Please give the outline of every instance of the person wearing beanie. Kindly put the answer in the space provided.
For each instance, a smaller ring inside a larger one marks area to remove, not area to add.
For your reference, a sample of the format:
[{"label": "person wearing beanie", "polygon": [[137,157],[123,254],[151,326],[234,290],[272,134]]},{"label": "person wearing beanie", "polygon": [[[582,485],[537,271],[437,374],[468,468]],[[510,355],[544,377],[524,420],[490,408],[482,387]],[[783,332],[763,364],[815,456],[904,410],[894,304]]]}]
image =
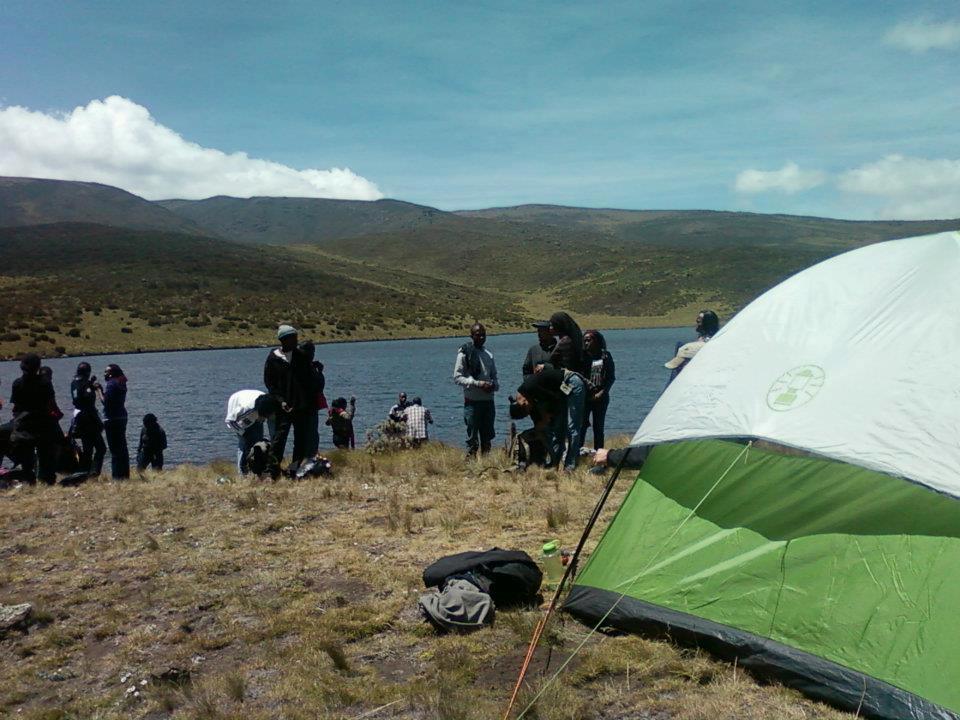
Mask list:
[{"label": "person wearing beanie", "polygon": [[297,330],[292,325],[282,324],[278,327],[277,336],[280,345],[268,354],[264,367],[264,384],[268,393],[274,396],[281,404],[271,423],[271,441],[273,454],[279,466],[285,453],[288,435],[293,428],[293,444],[291,467],[295,468],[306,458],[312,447],[312,439],[316,429],[310,430],[311,419],[316,427],[316,396],[310,358],[307,351],[299,346],[299,338]]}]

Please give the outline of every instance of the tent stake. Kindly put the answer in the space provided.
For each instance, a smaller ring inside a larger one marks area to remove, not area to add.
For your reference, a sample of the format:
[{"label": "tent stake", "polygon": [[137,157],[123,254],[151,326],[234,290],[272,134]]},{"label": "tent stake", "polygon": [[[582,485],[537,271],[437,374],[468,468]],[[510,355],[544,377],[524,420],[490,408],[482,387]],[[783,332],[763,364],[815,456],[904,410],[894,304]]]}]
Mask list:
[{"label": "tent stake", "polygon": [[514,706],[536,648],[547,622],[555,609],[567,579],[575,573],[577,562],[584,546],[608,498],[629,454],[629,447],[612,473],[586,525],[575,550],[555,591],[548,607],[535,628],[511,696],[502,720],[509,720],[511,712]]}]

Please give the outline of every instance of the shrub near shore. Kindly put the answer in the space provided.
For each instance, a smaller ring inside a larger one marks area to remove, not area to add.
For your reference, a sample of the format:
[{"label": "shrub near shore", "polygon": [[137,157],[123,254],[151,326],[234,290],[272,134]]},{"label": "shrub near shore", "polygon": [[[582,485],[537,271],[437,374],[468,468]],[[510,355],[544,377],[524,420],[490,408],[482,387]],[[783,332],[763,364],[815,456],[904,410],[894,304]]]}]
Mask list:
[{"label": "shrub near shore", "polygon": [[[382,718],[495,718],[501,714],[540,611],[499,612],[494,627],[467,636],[439,636],[419,618],[416,607],[423,567],[443,554],[493,546],[524,549],[534,555],[543,541],[556,537],[573,546],[604,482],[582,470],[570,477],[535,469],[519,475],[502,472],[508,461],[500,454],[465,463],[461,450],[434,444],[415,453],[332,453],[336,476],[297,483],[233,480],[232,465],[186,466],[128,483],[91,482],[76,489],[39,487],[0,491],[0,604],[33,603],[33,623],[26,632],[12,631],[0,640],[0,715],[27,718]],[[528,718],[839,718],[845,716],[779,687],[761,687],[734,667],[670,645],[633,636],[593,636]],[[584,637],[587,629],[561,615],[546,634],[529,676],[528,698]],[[599,536],[631,483],[625,476],[614,493],[587,550]]]}]

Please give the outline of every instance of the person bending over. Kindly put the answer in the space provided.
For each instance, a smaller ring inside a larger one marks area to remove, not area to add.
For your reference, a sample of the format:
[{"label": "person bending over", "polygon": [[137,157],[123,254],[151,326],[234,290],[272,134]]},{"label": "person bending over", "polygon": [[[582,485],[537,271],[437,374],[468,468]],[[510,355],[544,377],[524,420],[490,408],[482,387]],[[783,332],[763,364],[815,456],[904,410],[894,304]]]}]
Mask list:
[{"label": "person bending over", "polygon": [[241,390],[232,394],[228,400],[225,421],[228,427],[238,435],[237,469],[240,475],[246,475],[248,471],[248,455],[253,446],[264,439],[264,423],[274,416],[280,406],[275,397],[258,390]]}]

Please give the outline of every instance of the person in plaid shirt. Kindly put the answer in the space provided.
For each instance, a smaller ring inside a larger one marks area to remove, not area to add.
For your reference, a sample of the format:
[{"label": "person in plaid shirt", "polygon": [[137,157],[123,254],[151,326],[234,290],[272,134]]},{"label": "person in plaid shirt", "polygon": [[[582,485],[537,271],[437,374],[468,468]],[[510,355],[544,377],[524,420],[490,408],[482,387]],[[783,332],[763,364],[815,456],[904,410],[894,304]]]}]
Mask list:
[{"label": "person in plaid shirt", "polygon": [[415,396],[410,405],[403,410],[403,418],[406,424],[406,430],[407,436],[413,446],[417,447],[421,444],[429,439],[427,425],[433,423],[430,411],[422,406],[421,398]]}]

